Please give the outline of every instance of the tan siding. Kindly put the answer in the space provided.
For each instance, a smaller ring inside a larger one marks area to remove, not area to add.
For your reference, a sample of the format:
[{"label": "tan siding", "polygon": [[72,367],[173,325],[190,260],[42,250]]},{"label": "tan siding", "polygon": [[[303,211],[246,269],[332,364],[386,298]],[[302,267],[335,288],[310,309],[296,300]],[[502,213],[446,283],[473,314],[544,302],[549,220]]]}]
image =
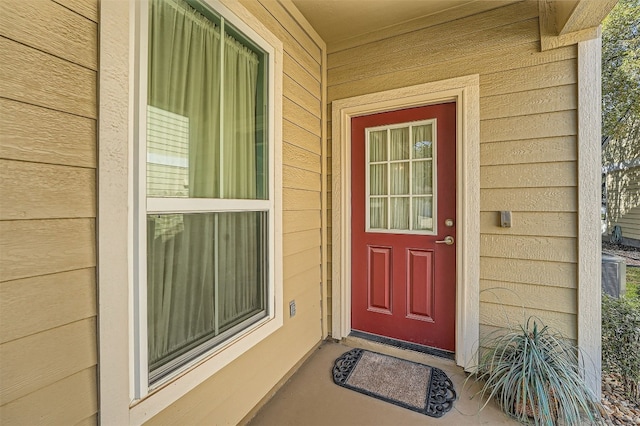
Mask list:
[{"label": "tan siding", "polygon": [[309,72],[305,69],[289,54],[286,51],[283,58],[284,64],[284,73],[296,82],[300,84],[315,97],[319,100],[321,97],[321,90],[318,76]]},{"label": "tan siding", "polygon": [[515,164],[538,163],[561,161],[577,161],[576,144],[576,137],[572,136],[550,138],[511,141],[505,141],[490,143],[483,143],[481,153],[481,162],[484,166],[495,165]]},{"label": "tan siding", "polygon": [[309,230],[285,234],[283,244],[283,255],[286,256],[304,251],[309,249],[318,247],[320,244],[320,232],[318,228]]},{"label": "tan siding", "polygon": [[481,264],[481,279],[497,281],[539,285],[552,287],[557,286],[572,288],[576,288],[577,270],[577,265],[573,263],[551,262],[520,259],[501,257],[492,257],[482,256],[480,260]]},{"label": "tan siding", "polygon": [[577,171],[575,162],[556,162],[554,163],[543,163],[508,165],[500,165],[482,166],[480,172],[482,188],[511,188],[562,187],[577,186]]},{"label": "tan siding", "polygon": [[289,76],[285,76],[283,83],[284,85],[284,95],[303,108],[307,111],[317,115],[317,112],[320,107],[320,100],[317,98]]},{"label": "tan siding", "polygon": [[42,2],[35,8],[32,2],[16,0],[3,0],[0,4],[0,35],[4,36],[52,55],[97,71],[97,24],[54,2]]},{"label": "tan siding", "polygon": [[[321,154],[321,138],[318,136],[306,130],[290,121],[285,119],[283,122],[283,140],[287,143],[299,148],[309,151],[320,156]],[[317,163],[314,159],[313,164]]]},{"label": "tan siding", "polygon": [[490,119],[528,115],[567,110],[575,110],[577,107],[577,100],[576,93],[577,89],[575,85],[564,85],[566,86],[551,87],[523,92],[511,93],[486,97],[482,98],[480,102],[481,112],[482,119]]},{"label": "tan siding", "polygon": [[512,214],[512,227],[508,228],[504,228],[500,226],[500,213],[496,211],[480,212],[481,234],[505,234],[557,237],[574,237],[577,224],[577,213],[552,212],[516,212]]},{"label": "tan siding", "polygon": [[57,3],[60,4],[77,13],[95,22],[98,22],[99,13],[98,10],[98,0],[53,0]]},{"label": "tan siding", "polygon": [[320,210],[320,193],[317,191],[310,191],[294,189],[284,188],[283,192],[284,210]]},{"label": "tan siding", "polygon": [[520,117],[509,117],[481,121],[481,143],[490,142],[552,137],[573,135],[577,134],[577,115],[575,111],[562,111],[543,114],[531,115]]},{"label": "tan siding", "polygon": [[320,253],[318,246],[310,249],[287,256],[284,257],[284,278],[287,279],[309,269],[320,265],[313,259],[318,257]]},{"label": "tan siding", "polygon": [[[448,33],[449,37],[439,43],[430,44],[426,46],[417,46],[398,52],[384,52],[384,54],[368,54],[361,62],[357,62],[336,68],[329,67],[328,76],[329,81],[338,84],[357,79],[364,79],[381,74],[381,70],[387,72],[395,72],[406,68],[408,63],[413,67],[433,67],[440,62],[468,56],[478,51],[478,46],[482,46],[484,51],[499,50],[505,46],[529,43],[535,41],[538,24],[537,18],[502,26],[490,30],[471,34],[457,35],[457,32]],[[469,44],[470,37],[475,41]],[[409,57],[412,61],[406,61]]]},{"label": "tan siding", "polygon": [[509,324],[513,327],[523,324],[529,316],[533,316],[544,321],[544,324],[554,328],[570,339],[577,340],[577,335],[576,328],[572,326],[577,320],[576,315],[552,311],[527,308],[524,311],[521,306],[513,306],[496,303],[481,302],[481,312],[480,319],[482,325],[495,326],[502,326]]},{"label": "tan siding", "polygon": [[519,259],[551,261],[566,262],[577,262],[577,252],[575,238],[507,235],[481,235],[481,253],[486,256]]},{"label": "tan siding", "polygon": [[[0,70],[0,96],[90,118],[96,118],[96,72],[13,41],[0,37],[0,61],[4,65]],[[74,75],[73,79],[68,77]]]},{"label": "tan siding", "polygon": [[[521,2],[465,18],[339,51],[329,55],[328,101],[473,74],[480,74],[480,141],[481,275],[484,287],[497,284],[520,293],[527,312],[548,320],[574,338],[577,330],[575,301],[577,246],[577,142],[577,49],[575,45],[540,52],[539,25],[535,3]],[[483,293],[480,312],[481,323],[487,325],[505,323],[499,304],[490,302]],[[513,211],[512,228],[500,228],[498,220],[500,210]],[[505,305],[506,312],[520,320],[523,310],[510,298]],[[544,300],[558,295],[557,302],[545,307]]]},{"label": "tan siding", "polygon": [[[287,10],[287,4],[272,0],[240,0],[241,4],[284,43],[283,69],[283,140],[282,149],[283,169],[283,246],[284,312],[288,312],[288,302],[295,299],[298,313],[292,318],[285,314],[283,327],[199,386],[151,419],[148,424],[183,424],[187,417],[190,424],[237,424],[322,337],[321,322],[321,244],[322,138],[324,131],[320,123],[324,112],[321,106],[322,88],[322,53],[325,47],[306,34],[305,26],[296,21],[295,16]],[[224,2],[236,8],[234,1]]]},{"label": "tan siding", "polygon": [[3,206],[0,212],[0,220],[25,219],[58,218],[95,217],[95,169],[82,168],[4,160],[0,160],[0,197],[3,201]]},{"label": "tan siding", "polygon": [[[318,284],[313,286],[309,285],[291,289],[285,293],[285,300],[296,300],[296,309],[301,308],[305,315],[315,315],[317,319],[320,319],[320,312],[319,308],[320,300],[320,266],[315,266],[312,268],[301,272],[291,277],[290,279],[297,282],[304,282],[305,280]],[[298,313],[293,317],[285,316],[285,322],[296,321]],[[288,302],[286,306],[288,307]]]},{"label": "tan siding", "polygon": [[321,171],[320,155],[288,143],[283,143],[283,164],[289,166],[296,167],[313,172],[320,173]]},{"label": "tan siding", "polygon": [[0,100],[0,158],[11,159],[25,161],[95,168],[96,164],[96,124],[95,120],[5,99]]},{"label": "tan siding", "polygon": [[[90,367],[16,400],[0,408],[0,422],[9,425],[27,424],[32,425],[72,425],[89,417],[94,422],[89,424],[97,424],[94,414],[97,410],[96,377],[96,367]],[[77,397],[72,399],[67,395],[77,393]]]},{"label": "tan siding", "polygon": [[[301,284],[307,282],[319,282],[321,270],[319,265],[314,265],[313,267],[298,273],[289,278],[291,282],[295,282]],[[296,287],[291,286],[286,289],[284,296],[285,301],[297,299],[302,295],[301,291],[308,292],[310,293],[309,297],[318,296],[319,287],[315,289],[310,286],[299,285]]]},{"label": "tan siding", "polygon": [[[571,314],[576,312],[577,308],[576,293],[575,289],[560,287],[547,287],[524,284],[495,281],[481,280],[480,283],[482,302],[503,304],[515,307],[521,307],[526,305],[528,308],[546,311],[552,311]],[[544,299],[538,298],[540,292],[544,292],[546,296]]]},{"label": "tan siding", "polygon": [[20,339],[11,341],[0,346],[0,357],[3,367],[0,373],[0,381],[3,385],[0,391],[0,406],[8,403],[63,379],[77,372],[96,365],[96,345],[86,345],[87,341],[95,338],[96,327],[94,318],[90,318]]},{"label": "tan siding", "polygon": [[617,224],[621,225],[622,236],[625,238],[629,238],[633,239],[640,240],[640,207],[635,207],[618,219]]},{"label": "tan siding", "polygon": [[34,277],[0,283],[0,343],[2,343],[64,325],[79,320],[96,316],[96,305],[95,268],[87,268],[78,270]]},{"label": "tan siding", "polygon": [[287,211],[283,212],[283,221],[285,233],[291,233],[306,230],[317,229],[321,229],[320,212],[311,210],[312,211],[297,211]]},{"label": "tan siding", "polygon": [[94,426],[98,424],[99,424],[97,413],[92,415],[81,420],[74,425],[76,426]]},{"label": "tan siding", "polygon": [[[617,224],[621,226],[623,237],[628,238],[639,239],[636,235],[640,234],[640,225],[635,225],[631,219],[632,217],[637,216],[640,209],[640,167],[634,167],[612,172],[606,176],[607,194],[607,205],[609,226]],[[610,144],[617,144],[617,141],[611,141]]]},{"label": "tan siding", "polygon": [[[537,65],[489,73],[481,75],[480,79],[481,89],[481,96],[491,96],[533,90],[548,87],[553,87],[565,85],[572,85],[577,83],[577,76],[575,72],[577,65],[577,59],[567,59]],[[563,48],[567,58],[575,58],[574,51],[570,48]]]},{"label": "tan siding", "polygon": [[[380,72],[381,74],[368,79],[356,80],[334,85],[330,83],[328,90],[328,101],[369,93],[372,88],[377,91],[413,85],[477,73],[481,75],[488,74],[501,70],[507,70],[525,68],[577,57],[577,49],[573,46],[550,50],[539,53],[539,42],[532,42],[517,46],[507,46],[488,55],[481,50],[477,50],[469,56],[447,61],[436,67],[429,67],[429,72],[425,74],[425,67],[411,67],[389,73]],[[481,97],[484,93],[481,83]],[[329,56],[328,62],[331,63],[331,56]]]},{"label": "tan siding", "polygon": [[[451,40],[451,34],[447,31],[451,24],[445,23],[416,31],[411,32],[387,39],[366,44],[368,49],[354,48],[342,50],[331,55],[330,68],[333,68],[367,60],[369,51],[374,50],[382,51],[405,52],[413,48],[418,48],[422,46],[428,50],[432,46]],[[457,31],[456,36],[464,38],[478,32],[490,30],[500,26],[502,22],[514,22],[527,20],[538,17],[536,4],[523,2],[501,9],[497,9],[480,15],[463,18],[456,21]]]},{"label": "tan siding", "polygon": [[481,211],[499,211],[503,210],[520,211],[545,212],[553,211],[558,212],[573,212],[577,211],[577,196],[575,188],[569,187],[558,187],[556,188],[517,188],[481,189],[480,198],[480,207]]},{"label": "tan siding", "polygon": [[52,220],[0,221],[0,234],[3,238],[0,242],[0,281],[17,279],[79,269],[95,266],[95,225],[93,219],[56,219]]},{"label": "tan siding", "polygon": [[74,424],[91,418],[95,424],[97,411],[96,348],[95,211],[97,36],[98,2],[94,0],[62,0],[33,3],[10,0],[0,4],[0,141],[0,198],[4,201],[0,211],[0,404],[0,424]]},{"label": "tan siding", "polygon": [[321,185],[321,176],[319,173],[311,172],[303,169],[287,166],[283,166],[283,185],[285,188],[300,189],[312,191],[320,191]]},{"label": "tan siding", "polygon": [[312,113],[306,110],[302,107],[289,99],[285,98],[283,102],[283,113],[291,122],[295,123],[304,129],[319,137],[321,136],[321,125],[319,111],[315,114]]}]

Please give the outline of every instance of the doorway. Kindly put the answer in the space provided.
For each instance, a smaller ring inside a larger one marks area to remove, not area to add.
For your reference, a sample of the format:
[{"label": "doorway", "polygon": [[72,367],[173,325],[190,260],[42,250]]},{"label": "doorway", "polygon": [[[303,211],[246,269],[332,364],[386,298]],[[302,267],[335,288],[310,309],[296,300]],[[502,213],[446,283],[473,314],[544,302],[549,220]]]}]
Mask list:
[{"label": "doorway", "polygon": [[451,102],[356,117],[351,121],[351,248],[352,271],[351,276],[351,322],[353,330],[360,331],[451,352],[455,352],[456,274],[456,104]]}]

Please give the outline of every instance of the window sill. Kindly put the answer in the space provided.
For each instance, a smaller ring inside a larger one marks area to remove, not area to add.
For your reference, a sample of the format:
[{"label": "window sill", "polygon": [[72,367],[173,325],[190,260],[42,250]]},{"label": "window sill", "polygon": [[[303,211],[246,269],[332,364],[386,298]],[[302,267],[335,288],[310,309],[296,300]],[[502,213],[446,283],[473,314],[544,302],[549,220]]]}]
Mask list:
[{"label": "window sill", "polygon": [[185,395],[190,391],[210,378],[254,346],[268,337],[283,325],[283,321],[281,309],[282,301],[276,301],[276,305],[280,311],[275,317],[266,318],[219,347],[212,349],[212,352],[195,361],[195,364],[179,372],[167,381],[162,383],[143,398],[132,402],[129,413],[130,423],[136,425],[144,423]]}]

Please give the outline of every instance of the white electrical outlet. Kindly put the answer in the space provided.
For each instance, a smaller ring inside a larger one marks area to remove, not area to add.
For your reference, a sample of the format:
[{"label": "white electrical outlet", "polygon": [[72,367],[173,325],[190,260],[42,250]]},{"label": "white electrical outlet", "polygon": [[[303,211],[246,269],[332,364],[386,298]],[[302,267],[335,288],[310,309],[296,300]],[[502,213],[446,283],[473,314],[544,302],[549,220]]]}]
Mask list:
[{"label": "white electrical outlet", "polygon": [[289,306],[290,317],[294,317],[296,313],[296,307],[295,300],[291,300],[293,301],[290,301]]}]

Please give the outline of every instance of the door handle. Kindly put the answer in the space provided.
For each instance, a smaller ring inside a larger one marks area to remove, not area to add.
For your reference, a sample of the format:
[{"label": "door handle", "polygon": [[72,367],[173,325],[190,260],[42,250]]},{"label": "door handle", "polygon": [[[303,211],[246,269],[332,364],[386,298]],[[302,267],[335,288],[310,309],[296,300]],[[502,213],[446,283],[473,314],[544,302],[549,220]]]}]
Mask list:
[{"label": "door handle", "polygon": [[451,236],[447,236],[443,239],[445,240],[438,240],[434,242],[437,244],[442,244],[450,245],[454,244],[454,238]]}]

